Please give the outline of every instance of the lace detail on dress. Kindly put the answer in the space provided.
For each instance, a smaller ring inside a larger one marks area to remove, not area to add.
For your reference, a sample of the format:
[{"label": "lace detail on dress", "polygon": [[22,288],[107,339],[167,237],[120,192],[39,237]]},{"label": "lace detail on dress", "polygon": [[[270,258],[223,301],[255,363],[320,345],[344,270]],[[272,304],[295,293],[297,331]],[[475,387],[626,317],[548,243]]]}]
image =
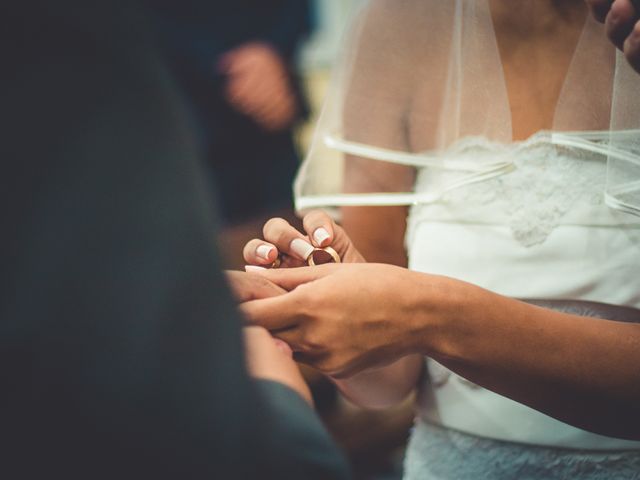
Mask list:
[{"label": "lace detail on dress", "polygon": [[551,448],[530,446],[478,437],[432,425],[418,420],[408,446],[405,461],[405,480],[542,480],[640,480],[640,451],[617,451],[599,452]]},{"label": "lace detail on dress", "polygon": [[[439,220],[445,213],[446,220],[486,223],[498,222],[509,225],[516,240],[527,247],[543,243],[557,225],[568,222],[567,216],[570,212],[575,219],[577,212],[584,212],[581,219],[589,223],[589,213],[594,209],[606,210],[603,195],[606,179],[606,160],[602,155],[553,144],[549,135],[543,132],[524,142],[508,145],[493,143],[481,137],[469,137],[458,142],[444,153],[443,164],[448,165],[475,160],[480,163],[506,161],[514,166],[508,173],[447,191],[437,204],[415,206],[414,210],[419,210],[419,217]],[[465,173],[428,168],[419,173],[415,188],[424,192],[436,188],[440,185],[458,182]]]}]

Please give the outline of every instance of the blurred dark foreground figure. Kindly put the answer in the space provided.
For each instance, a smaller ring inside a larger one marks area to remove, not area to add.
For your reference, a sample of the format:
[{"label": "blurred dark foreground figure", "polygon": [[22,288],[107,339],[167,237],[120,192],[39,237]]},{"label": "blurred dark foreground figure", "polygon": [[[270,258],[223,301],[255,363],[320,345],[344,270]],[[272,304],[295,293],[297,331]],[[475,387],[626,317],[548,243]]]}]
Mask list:
[{"label": "blurred dark foreground figure", "polygon": [[215,251],[210,196],[173,87],[146,34],[146,16],[130,2],[13,2],[1,10],[3,72],[0,92],[2,140],[1,210],[4,226],[1,244],[2,272],[0,340],[0,437],[3,445],[0,477],[8,479],[35,478],[95,479],[104,478],[308,479],[347,478],[345,463],[303,398],[278,382],[250,380],[245,371],[239,319],[228,293]]}]

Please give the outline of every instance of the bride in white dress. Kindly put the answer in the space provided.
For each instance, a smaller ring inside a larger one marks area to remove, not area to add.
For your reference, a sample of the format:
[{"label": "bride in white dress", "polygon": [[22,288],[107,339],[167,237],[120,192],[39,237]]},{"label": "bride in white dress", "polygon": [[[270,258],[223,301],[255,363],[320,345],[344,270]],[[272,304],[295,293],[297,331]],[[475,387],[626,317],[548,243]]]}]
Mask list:
[{"label": "bride in white dress", "polygon": [[[273,302],[259,300],[244,306],[249,317],[268,326],[297,349],[301,359],[341,378],[335,381],[347,396],[364,406],[381,407],[402,399],[414,386],[418,388],[417,420],[406,459],[406,478],[426,479],[577,478],[585,479],[640,478],[640,421],[629,417],[630,430],[614,428],[616,409],[595,416],[601,397],[625,405],[640,401],[640,385],[628,386],[633,373],[607,378],[607,368],[622,372],[613,359],[640,350],[638,329],[611,323],[612,341],[586,339],[589,328],[602,339],[603,320],[586,322],[584,315],[623,321],[636,314],[581,304],[544,304],[573,314],[570,318],[504,299],[580,300],[640,308],[640,136],[640,79],[606,38],[603,27],[589,16],[582,0],[372,0],[357,17],[307,159],[295,184],[298,210],[334,206],[346,233],[318,211],[305,217],[306,238],[276,218],[265,226],[265,240],[253,240],[244,251],[248,263],[268,266],[280,252],[285,266],[300,266],[312,247],[331,244],[347,262],[372,261],[393,264],[430,274],[426,284],[434,298],[443,290],[464,291],[453,298],[482,296],[483,314],[452,315],[459,330],[439,324],[433,339],[448,327],[453,331],[442,346],[392,348],[397,326],[369,324],[366,337],[370,351],[353,353],[358,360],[341,369],[329,363],[321,339],[303,321],[337,319],[351,321],[325,305],[343,305],[346,313],[353,298],[365,298],[384,312],[389,301],[375,303],[376,288],[367,286],[367,275],[375,276],[379,270],[361,271],[362,282],[340,297],[318,282],[325,275],[339,286],[338,267],[317,269],[317,273],[266,272],[267,277],[289,290],[308,281],[324,304],[311,315],[311,289],[299,289]],[[414,325],[413,294],[398,290],[396,324]],[[381,270],[390,286],[407,285],[396,270]],[[374,328],[383,329],[388,346],[367,340]],[[499,295],[478,292],[456,280],[476,285]],[[342,335],[358,337],[356,329],[343,331]],[[640,410],[618,409],[621,417]],[[571,335],[572,324],[585,336]],[[640,378],[640,363],[635,363],[636,381]],[[324,346],[339,349],[337,340]]]}]

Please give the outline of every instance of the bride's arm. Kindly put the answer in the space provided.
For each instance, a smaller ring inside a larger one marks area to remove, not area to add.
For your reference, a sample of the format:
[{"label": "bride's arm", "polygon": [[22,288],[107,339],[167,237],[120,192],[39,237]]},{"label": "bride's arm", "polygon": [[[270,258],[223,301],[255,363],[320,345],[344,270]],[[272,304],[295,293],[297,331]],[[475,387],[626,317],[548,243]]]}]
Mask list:
[{"label": "bride's arm", "polygon": [[564,422],[601,434],[640,440],[640,325],[578,316],[549,310],[495,294],[460,282],[455,288],[455,304],[448,315],[441,317],[438,323],[447,327],[438,330],[439,334],[429,339],[423,338],[423,351],[430,351],[438,361],[469,380],[502,395],[520,402]]},{"label": "bride's arm", "polygon": [[[293,345],[307,345],[306,357],[313,366],[342,379],[413,352],[428,355],[468,380],[569,424],[604,435],[640,440],[640,324],[605,320],[558,312],[511,299],[454,279],[423,274],[392,266],[376,264],[353,264],[281,271],[265,272],[267,278],[291,292],[276,298],[245,303],[242,308],[248,318],[273,328],[288,328],[283,339]],[[305,306],[304,315],[300,317],[300,304]]]}]

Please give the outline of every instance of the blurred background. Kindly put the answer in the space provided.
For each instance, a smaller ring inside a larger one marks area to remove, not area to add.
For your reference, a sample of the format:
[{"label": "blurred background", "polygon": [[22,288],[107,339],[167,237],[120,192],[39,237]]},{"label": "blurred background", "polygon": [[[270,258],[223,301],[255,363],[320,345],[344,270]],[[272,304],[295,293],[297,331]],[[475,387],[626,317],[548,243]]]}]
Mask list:
[{"label": "blurred background", "polygon": [[[262,226],[271,217],[282,217],[299,227],[300,223],[293,210],[292,185],[295,174],[307,148],[329,84],[332,66],[340,52],[343,32],[350,17],[363,4],[363,0],[235,0],[231,2],[203,2],[199,0],[149,0],[148,4],[156,17],[159,36],[170,67],[182,89],[192,114],[193,131],[204,151],[207,170],[218,194],[217,205],[223,223],[220,241],[227,269],[243,269],[242,249],[248,240],[261,236]],[[314,395],[317,408],[326,425],[351,460],[356,479],[390,479],[401,478],[403,452],[413,416],[411,399],[393,410],[373,412],[359,409],[340,397],[329,380],[308,368],[302,367]]]}]

